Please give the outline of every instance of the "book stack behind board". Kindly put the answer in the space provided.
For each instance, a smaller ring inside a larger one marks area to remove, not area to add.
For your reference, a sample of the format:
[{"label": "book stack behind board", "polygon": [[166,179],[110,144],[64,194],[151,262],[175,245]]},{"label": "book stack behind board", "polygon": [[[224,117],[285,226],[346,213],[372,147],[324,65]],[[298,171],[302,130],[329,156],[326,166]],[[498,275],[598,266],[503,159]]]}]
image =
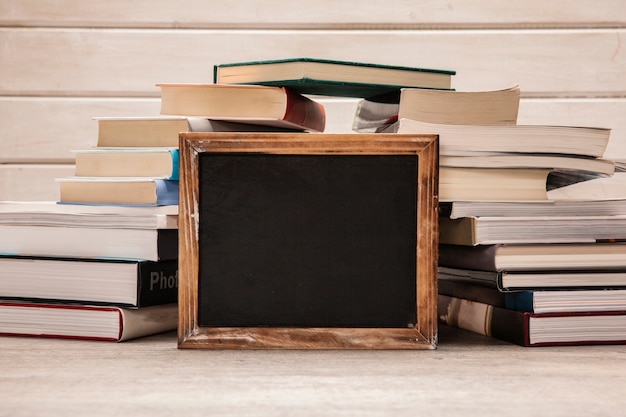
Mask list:
[{"label": "book stack behind board", "polygon": [[626,244],[618,241],[626,239],[626,194],[605,196],[588,190],[610,188],[604,182],[616,183],[621,174],[615,172],[615,163],[602,158],[610,137],[610,129],[573,126],[521,125],[516,123],[520,92],[517,86],[505,90],[466,92],[402,88],[398,102],[383,104],[363,99],[354,122],[355,130],[375,129],[380,132],[413,133],[436,133],[440,135],[439,316],[444,323],[526,346],[568,344],[625,343],[626,337]]},{"label": "book stack behind board", "polygon": [[449,202],[441,205],[439,296],[440,317],[448,324],[525,346],[601,344],[622,344],[626,342],[626,186],[626,173],[619,168],[612,177],[602,176],[548,191],[549,202]]},{"label": "book stack behind board", "polygon": [[213,125],[207,120],[178,117],[98,118],[98,135],[95,148],[75,151],[75,177],[58,179],[60,202],[0,202],[0,292],[0,334],[120,341],[177,329],[178,245],[178,134],[183,131],[211,129]]},{"label": "book stack behind board", "polygon": [[[626,237],[626,200],[579,194],[574,198],[559,198],[559,190],[585,183],[613,178],[615,164],[601,158],[609,140],[610,129],[567,126],[525,126],[516,124],[518,95],[508,90],[468,93],[404,89],[397,109],[399,120],[378,130],[402,133],[436,133],[440,135],[439,318],[448,324],[525,346],[570,345],[626,342],[626,243],[618,242]],[[484,100],[490,94],[494,100]]]},{"label": "book stack behind board", "polygon": [[[481,201],[490,200],[533,201],[548,200],[547,191],[553,181],[577,181],[580,175],[612,175],[615,162],[601,158],[609,141],[610,129],[573,126],[521,125],[517,123],[520,94],[519,85],[504,89],[489,91],[454,91],[405,88],[401,90],[397,103],[393,106],[377,111],[371,100],[362,100],[354,121],[354,130],[365,131],[372,128],[384,133],[438,133],[440,140],[440,201]],[[375,116],[364,116],[365,109]],[[389,124],[381,120],[396,120]],[[372,123],[363,122],[368,117]]]}]

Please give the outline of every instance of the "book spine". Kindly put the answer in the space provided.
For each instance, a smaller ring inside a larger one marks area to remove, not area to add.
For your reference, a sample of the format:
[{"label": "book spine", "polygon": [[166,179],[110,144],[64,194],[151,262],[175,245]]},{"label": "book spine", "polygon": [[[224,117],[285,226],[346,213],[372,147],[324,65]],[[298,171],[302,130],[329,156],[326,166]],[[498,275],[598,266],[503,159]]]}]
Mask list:
[{"label": "book spine", "polygon": [[499,245],[482,245],[474,246],[447,244],[441,244],[439,248],[439,265],[443,266],[466,269],[489,271],[497,271],[495,259]]},{"label": "book spine", "polygon": [[173,260],[178,258],[178,229],[159,229],[157,239],[157,256],[158,260]]},{"label": "book spine", "polygon": [[173,205],[178,205],[178,199],[179,185],[178,181],[168,180],[155,180],[156,188],[156,206]]},{"label": "book spine", "polygon": [[176,303],[161,305],[138,309],[120,309],[120,332],[117,341],[120,342],[127,340],[174,330],[177,328],[178,320],[177,315],[178,307]]},{"label": "book spine", "polygon": [[469,300],[501,307],[506,307],[506,301],[505,294],[496,288],[482,285],[477,285],[466,282],[449,279],[438,279],[438,290],[439,294],[460,298],[464,298]]},{"label": "book spine", "polygon": [[179,153],[178,149],[170,149],[169,152],[171,157],[172,163],[172,170],[170,174],[169,180],[179,181]]},{"label": "book spine", "polygon": [[470,217],[466,217],[458,219],[439,218],[439,244],[451,244],[473,246],[479,243],[477,240],[476,231],[476,219]]},{"label": "book spine", "polygon": [[287,96],[287,104],[284,117],[284,120],[307,128],[319,132],[324,132],[326,121],[325,110],[322,104],[312,100],[288,88],[283,88]]},{"label": "book spine", "polygon": [[505,292],[505,308],[512,310],[520,311],[525,312],[534,312],[534,291],[521,291],[517,292]]},{"label": "book spine", "polygon": [[438,295],[438,313],[440,320],[448,325],[523,346],[529,346],[528,333],[528,316],[524,313],[497,307],[491,305],[454,297]]},{"label": "book spine", "polygon": [[173,303],[177,303],[178,291],[178,260],[169,260],[171,261],[152,262],[148,261],[138,263],[138,279],[137,298],[138,302],[136,307],[143,307]]}]

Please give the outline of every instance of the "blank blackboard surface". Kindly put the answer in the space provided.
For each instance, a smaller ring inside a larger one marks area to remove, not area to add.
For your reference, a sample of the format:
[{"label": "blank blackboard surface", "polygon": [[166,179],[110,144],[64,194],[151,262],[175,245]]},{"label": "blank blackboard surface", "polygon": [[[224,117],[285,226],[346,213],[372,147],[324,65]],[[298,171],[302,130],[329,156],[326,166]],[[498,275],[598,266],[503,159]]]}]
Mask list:
[{"label": "blank blackboard surface", "polygon": [[438,139],[437,135],[189,132],[180,134],[179,254],[179,307],[178,348],[220,349],[434,349],[437,343]]},{"label": "blank blackboard surface", "polygon": [[198,322],[200,326],[229,327],[414,327],[416,320],[416,254],[418,157],[413,155],[292,155],[226,153],[206,153],[199,156],[199,237]]}]

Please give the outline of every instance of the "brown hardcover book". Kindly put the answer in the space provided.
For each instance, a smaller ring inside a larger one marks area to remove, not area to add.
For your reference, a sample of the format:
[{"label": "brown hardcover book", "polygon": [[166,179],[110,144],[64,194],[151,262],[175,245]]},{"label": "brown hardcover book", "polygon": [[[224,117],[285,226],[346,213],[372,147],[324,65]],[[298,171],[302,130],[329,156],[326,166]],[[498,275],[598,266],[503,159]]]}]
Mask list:
[{"label": "brown hardcover book", "polygon": [[451,326],[523,346],[583,345],[604,344],[626,344],[626,311],[577,312],[557,313],[543,313],[539,314],[512,310],[461,298],[452,297],[439,294],[438,299],[438,315],[441,321]]},{"label": "brown hardcover book", "polygon": [[440,243],[466,245],[507,244],[552,243],[591,243],[604,240],[621,240],[626,239],[626,216],[621,215],[613,216],[563,216],[541,217],[466,217],[455,219],[444,217],[439,218]]},{"label": "brown hardcover book", "polygon": [[626,243],[597,243],[533,244],[502,244],[469,246],[465,245],[441,244],[439,248],[439,265],[447,267],[488,271],[497,271],[504,270],[511,271],[520,270],[524,271],[537,270],[558,270],[568,269],[581,270],[604,269],[626,269]]},{"label": "brown hardcover book", "polygon": [[323,105],[288,88],[267,86],[251,85],[188,84],[187,84],[157,84],[161,89],[161,114],[192,116],[243,123],[267,125],[278,127],[323,132],[325,127],[325,111]]},{"label": "brown hardcover book", "polygon": [[151,335],[167,331],[175,330],[177,325],[177,307],[176,303],[133,309],[114,307],[101,307],[90,305],[80,305],[41,303],[0,302],[0,334],[7,336],[27,336],[105,341],[118,342]]}]

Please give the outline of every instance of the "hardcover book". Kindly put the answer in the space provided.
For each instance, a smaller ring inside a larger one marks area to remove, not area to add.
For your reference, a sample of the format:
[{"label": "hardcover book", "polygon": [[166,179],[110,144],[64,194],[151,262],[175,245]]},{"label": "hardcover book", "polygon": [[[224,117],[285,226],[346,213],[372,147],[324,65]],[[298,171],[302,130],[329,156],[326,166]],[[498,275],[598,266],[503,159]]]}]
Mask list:
[{"label": "hardcover book", "polygon": [[349,97],[367,97],[396,92],[403,87],[414,87],[440,89],[450,89],[452,77],[456,71],[368,63],[360,62],[310,58],[284,59],[229,63],[214,65],[214,83],[219,84],[253,84],[289,87],[303,94]]},{"label": "hardcover book", "polygon": [[467,245],[539,243],[592,243],[605,240],[626,240],[626,216],[622,215],[608,216],[574,216],[524,217],[466,217],[455,219],[439,217],[440,243]]},{"label": "hardcover book", "polygon": [[[441,202],[439,206],[440,215],[454,219],[465,217],[548,217],[571,216],[599,216],[626,215],[626,199],[617,199],[613,200],[568,200],[522,201],[461,201]],[[551,192],[548,191],[548,198]]]},{"label": "hardcover book", "polygon": [[614,270],[603,269],[595,270],[511,270],[489,271],[454,268],[439,266],[438,276],[440,280],[447,279],[452,280],[472,282],[506,291],[541,289],[579,289],[626,288],[626,269]]},{"label": "hardcover book", "polygon": [[465,299],[508,309],[534,313],[596,312],[609,311],[626,311],[626,289],[545,289],[510,291],[502,291],[496,288],[470,282],[451,279],[440,279],[438,283],[439,294]]},{"label": "hardcover book", "polygon": [[323,105],[289,88],[254,85],[183,84],[157,84],[161,89],[161,114],[178,115],[201,117],[210,119],[269,126],[318,132],[324,131],[326,121],[325,110]]},{"label": "hardcover book", "polygon": [[36,225],[0,224],[0,254],[28,256],[90,258],[148,260],[152,261],[178,259],[178,229],[148,229],[117,227],[80,226],[62,227],[51,227],[47,225]]},{"label": "hardcover book", "polygon": [[179,174],[179,154],[177,148],[154,147],[121,147],[119,148],[96,148],[74,151],[75,161],[75,176],[80,177],[148,177],[169,180],[178,180]]},{"label": "hardcover book", "polygon": [[179,132],[233,132],[237,131],[244,132],[252,132],[281,131],[290,132],[295,129],[285,129],[264,125],[256,125],[248,123],[240,123],[196,117],[174,116],[146,116],[142,117],[97,117],[98,127],[97,147],[166,147],[177,148],[179,143]]},{"label": "hardcover book", "polygon": [[134,206],[153,206],[178,205],[178,181],[143,177],[77,177],[57,178],[60,194],[59,201],[63,203],[82,204],[112,204]]},{"label": "hardcover book", "polygon": [[134,307],[143,307],[177,302],[178,276],[178,265],[177,260],[155,262],[147,261],[80,259],[74,258],[45,258],[0,256],[0,298],[7,299],[61,301],[65,302]]},{"label": "hardcover book", "polygon": [[151,335],[176,329],[178,317],[178,307],[176,303],[133,309],[114,307],[42,303],[0,302],[0,334],[7,336],[25,336],[90,340],[119,342],[127,340]]},{"label": "hardcover book", "polygon": [[568,269],[579,270],[607,269],[611,270],[626,269],[626,243],[592,243],[538,244],[502,244],[469,246],[465,245],[439,244],[439,266],[488,271],[512,271],[519,270],[523,271],[538,270],[564,270]]},{"label": "hardcover book", "polygon": [[438,314],[441,321],[449,325],[523,346],[585,345],[606,344],[626,344],[626,311],[581,312],[547,313],[538,314],[511,310],[491,305],[443,295],[438,295]]}]

